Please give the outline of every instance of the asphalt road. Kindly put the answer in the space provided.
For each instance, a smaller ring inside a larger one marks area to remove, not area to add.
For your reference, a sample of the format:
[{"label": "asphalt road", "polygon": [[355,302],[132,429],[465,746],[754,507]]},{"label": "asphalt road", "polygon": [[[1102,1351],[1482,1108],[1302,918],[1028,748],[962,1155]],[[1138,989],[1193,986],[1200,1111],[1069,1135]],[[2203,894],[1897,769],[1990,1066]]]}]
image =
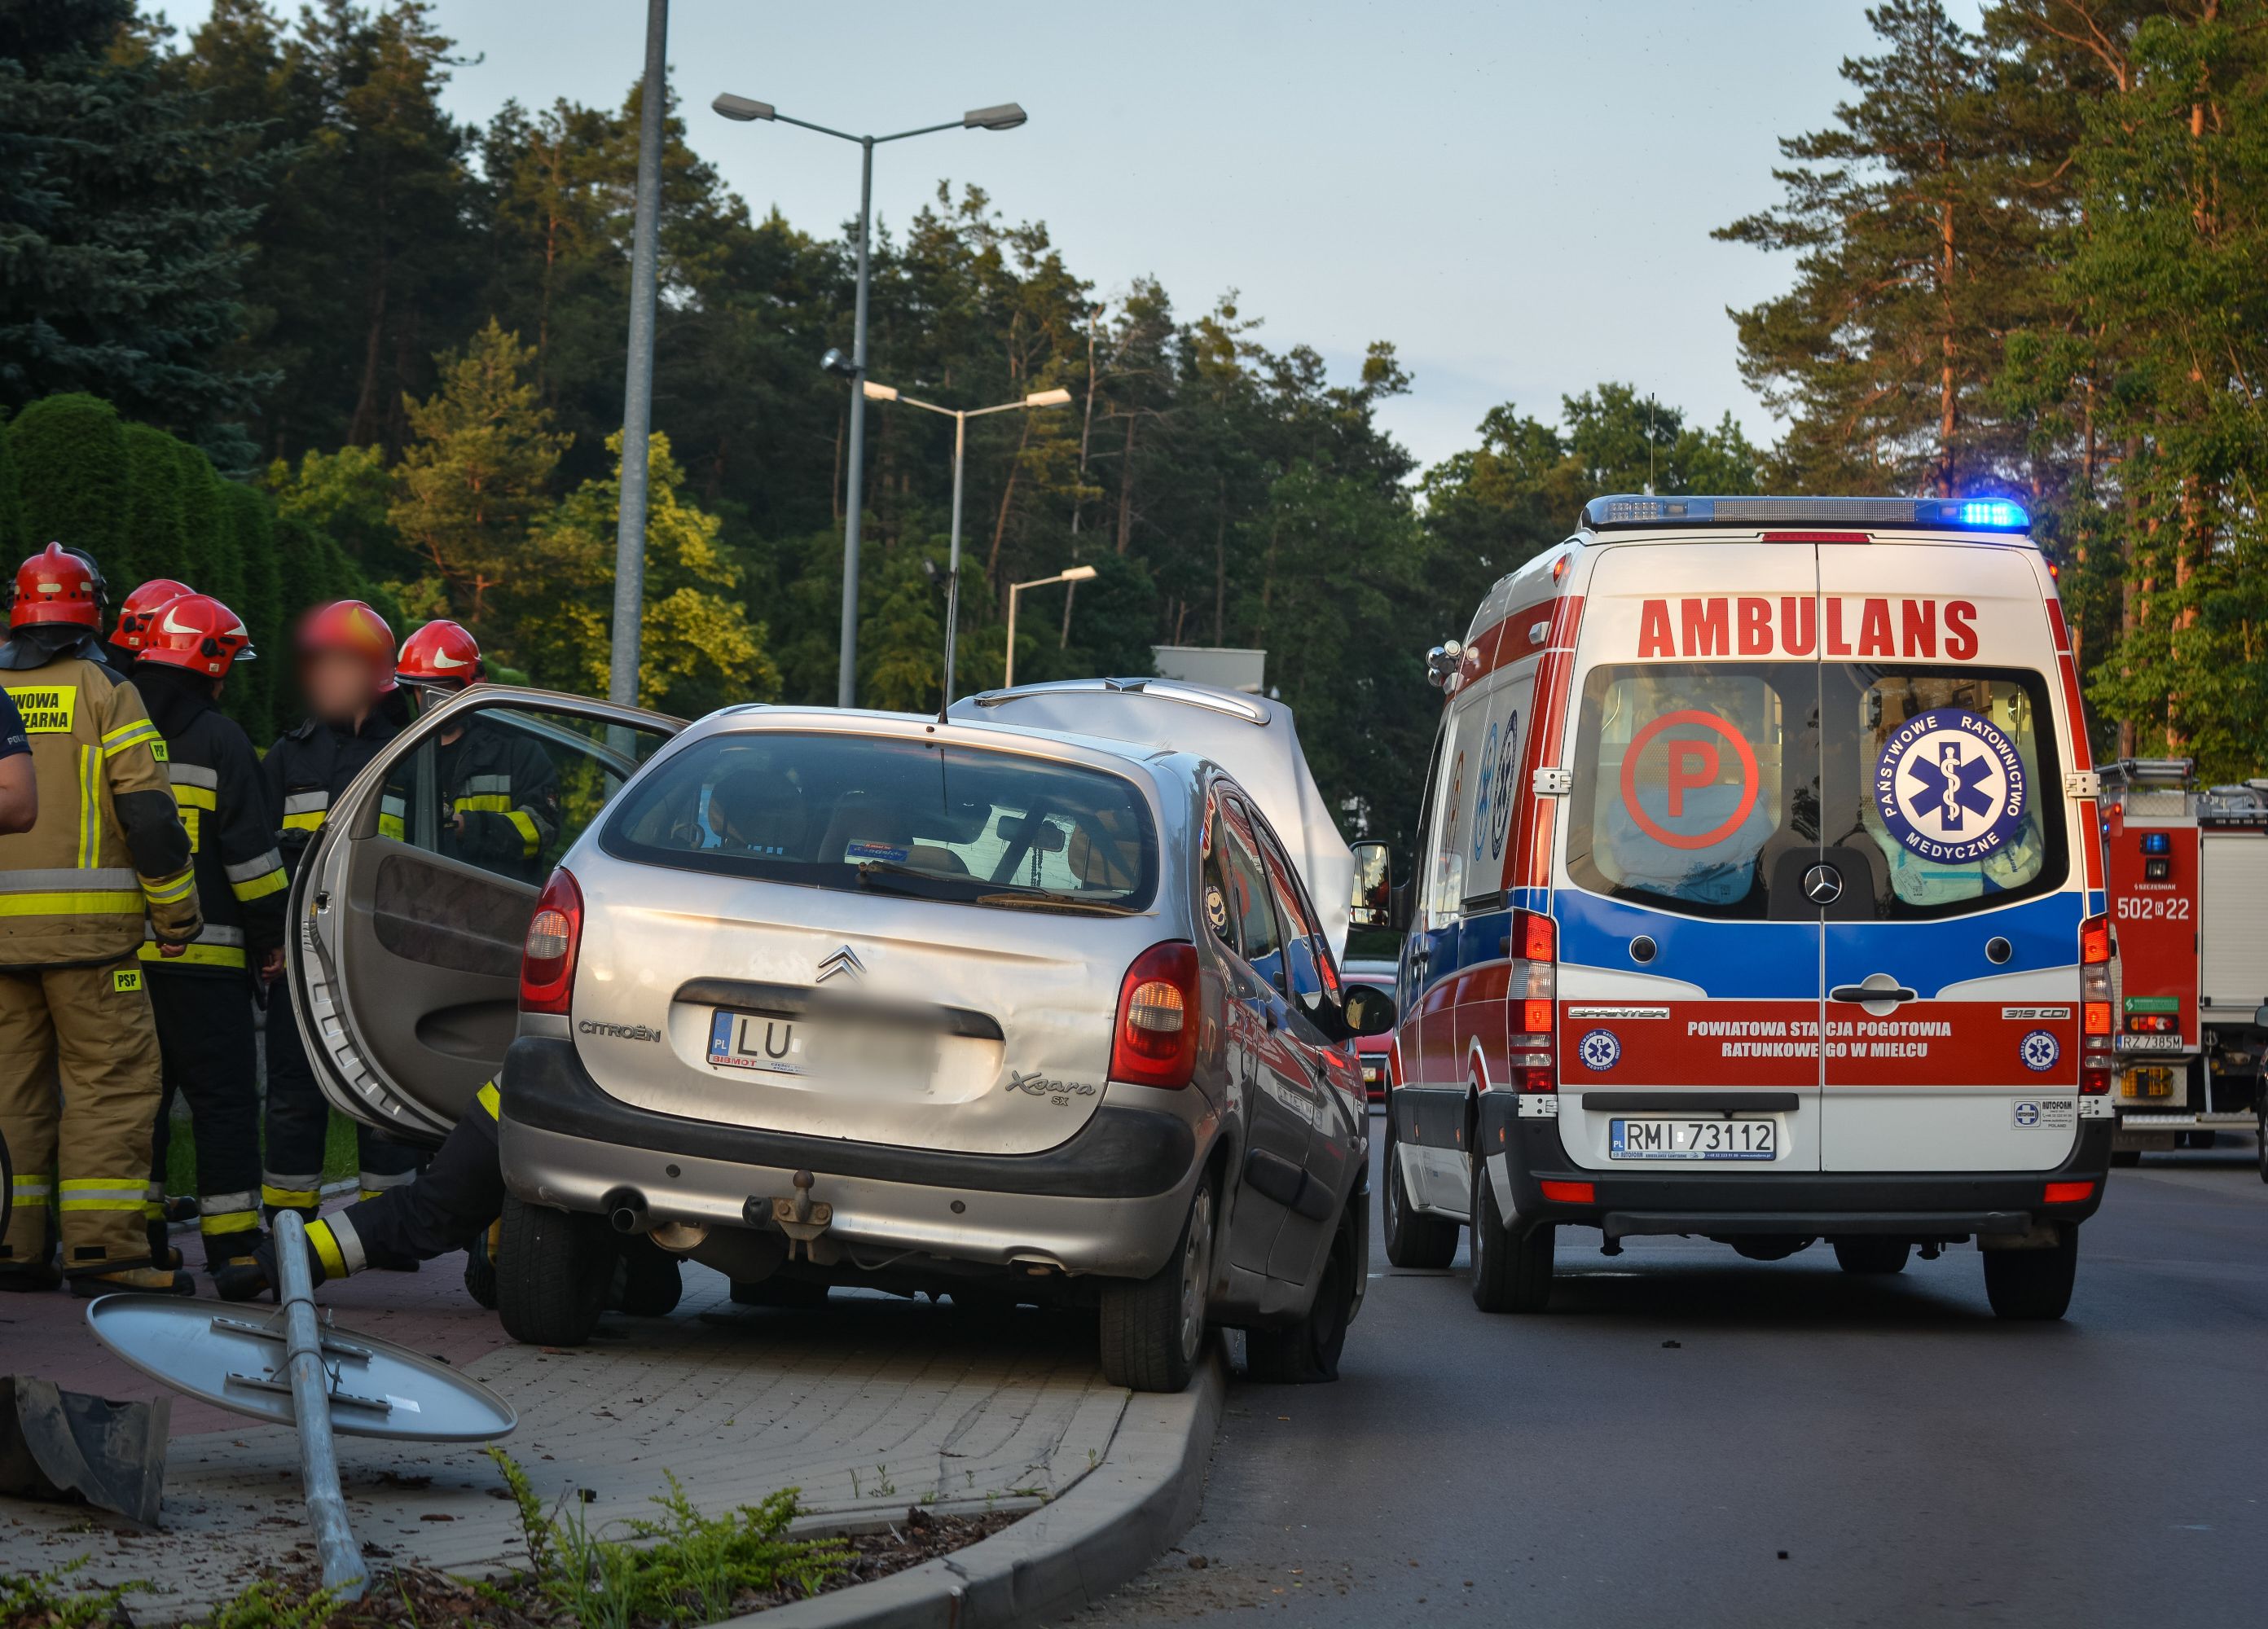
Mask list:
[{"label": "asphalt road", "polygon": [[2256,1625],[2268,1621],[2268,1189],[2257,1176],[2250,1138],[2217,1150],[2156,1156],[2114,1174],[2103,1211],[2086,1229],[2074,1303],[2062,1324],[2004,1326],[1989,1315],[1977,1254],[1962,1247],[1888,1280],[1844,1277],[1823,1244],[1779,1264],[1751,1264],[1705,1242],[1633,1240],[1619,1259],[1597,1255],[1595,1234],[1563,1236],[1553,1310],[1540,1317],[1485,1317],[1471,1305],[1464,1270],[1403,1274],[1374,1254],[1374,1277],[1336,1385],[1293,1389],[1233,1383],[1201,1517],[1178,1549],[1079,1623],[1194,1622],[1256,1607],[1284,1625]]}]

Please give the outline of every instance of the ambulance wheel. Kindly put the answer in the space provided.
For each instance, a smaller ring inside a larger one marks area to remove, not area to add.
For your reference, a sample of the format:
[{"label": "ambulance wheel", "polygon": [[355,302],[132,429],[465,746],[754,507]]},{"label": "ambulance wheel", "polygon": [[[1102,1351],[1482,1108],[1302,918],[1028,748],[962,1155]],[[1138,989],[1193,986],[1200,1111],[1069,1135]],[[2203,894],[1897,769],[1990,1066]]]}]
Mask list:
[{"label": "ambulance wheel", "polygon": [[1392,1112],[1389,1104],[1384,1140],[1385,1190],[1382,1219],[1386,1256],[1392,1266],[1407,1269],[1442,1269],[1451,1265],[1458,1247],[1460,1228],[1454,1221],[1411,1209],[1403,1178]]},{"label": "ambulance wheel", "polygon": [[1983,1252],[1985,1284],[1989,1302],[1996,1316],[2003,1319],[2051,1321],[2065,1317],[2073,1291],[2078,1253],[2078,1229],[2064,1227],[2058,1244],[2051,1249],[1992,1250]]},{"label": "ambulance wheel", "polygon": [[617,1253],[603,1219],[531,1205],[508,1195],[504,1202],[501,1257],[512,1264],[512,1272],[498,1274],[498,1312],[505,1332],[524,1344],[566,1346],[584,1345],[596,1326],[613,1281]]},{"label": "ambulance wheel", "polygon": [[1471,1261],[1472,1266],[1471,1293],[1476,1307],[1487,1313],[1539,1313],[1548,1306],[1552,1287],[1556,1227],[1548,1223],[1537,1225],[1516,1239],[1506,1227],[1483,1158],[1472,1161],[1473,1176]]},{"label": "ambulance wheel", "polygon": [[2140,1161],[2140,1149],[2114,1149],[2110,1156],[2110,1164],[2115,1168],[2129,1168],[2139,1167]]},{"label": "ambulance wheel", "polygon": [[2268,1183],[2268,1099],[2264,1099],[2257,1112],[2257,1159],[2259,1175],[2263,1183]]},{"label": "ambulance wheel", "polygon": [[1907,1240],[1885,1236],[1860,1235],[1830,1240],[1840,1269],[1846,1273],[1867,1275],[1889,1275],[1901,1272],[1907,1264],[1911,1245]]}]

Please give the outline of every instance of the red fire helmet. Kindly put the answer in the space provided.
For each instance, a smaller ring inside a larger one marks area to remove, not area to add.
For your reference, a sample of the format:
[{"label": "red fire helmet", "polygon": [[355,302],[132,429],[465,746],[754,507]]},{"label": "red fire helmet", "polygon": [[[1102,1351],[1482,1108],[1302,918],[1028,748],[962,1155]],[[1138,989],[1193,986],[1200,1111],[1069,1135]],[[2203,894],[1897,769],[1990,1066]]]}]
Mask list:
[{"label": "red fire helmet", "polygon": [[112,643],[137,652],[144,649],[151,620],[160,609],[175,599],[195,592],[187,584],[173,579],[158,578],[143,583],[127,595],[122,602]]},{"label": "red fire helmet", "polygon": [[394,642],[389,625],[368,604],[357,599],[341,599],[313,608],[302,619],[298,635],[298,648],[303,656],[342,649],[368,662],[378,679],[377,689],[381,694],[396,687],[394,674]]},{"label": "red fire helmet", "polygon": [[151,620],[138,660],[180,667],[213,677],[225,676],[234,661],[255,659],[247,632],[237,614],[213,597],[192,593],[179,596],[165,605]]},{"label": "red fire helmet", "polygon": [[485,677],[480,647],[469,631],[453,620],[443,619],[431,621],[418,628],[402,644],[396,667],[397,677],[406,682],[460,687]]},{"label": "red fire helmet", "polygon": [[93,573],[82,557],[65,549],[60,543],[51,542],[44,550],[25,561],[17,571],[14,598],[10,614],[11,628],[39,624],[76,624],[99,630],[100,623],[99,588]]}]

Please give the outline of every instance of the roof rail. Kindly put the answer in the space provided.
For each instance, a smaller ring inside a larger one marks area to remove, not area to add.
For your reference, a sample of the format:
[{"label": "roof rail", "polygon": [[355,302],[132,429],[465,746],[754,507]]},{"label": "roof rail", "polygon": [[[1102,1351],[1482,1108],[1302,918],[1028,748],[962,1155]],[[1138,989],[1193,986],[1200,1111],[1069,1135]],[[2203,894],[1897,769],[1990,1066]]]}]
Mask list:
[{"label": "roof rail", "polygon": [[1678,525],[1734,526],[1809,525],[1877,529],[1905,527],[2029,535],[2029,518],[2022,504],[2003,498],[1950,499],[1895,497],[1772,495],[1674,496],[1611,495],[1594,498],[1585,506],[1580,523],[1594,531]]}]

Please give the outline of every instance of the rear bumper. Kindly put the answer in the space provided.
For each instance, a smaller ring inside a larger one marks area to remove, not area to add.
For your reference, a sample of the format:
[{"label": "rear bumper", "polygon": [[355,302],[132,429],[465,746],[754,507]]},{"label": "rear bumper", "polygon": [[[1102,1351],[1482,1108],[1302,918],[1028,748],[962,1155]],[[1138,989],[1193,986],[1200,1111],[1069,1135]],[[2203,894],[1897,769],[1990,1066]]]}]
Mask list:
[{"label": "rear bumper", "polygon": [[863,1259],[909,1251],[945,1260],[987,1266],[1053,1266],[1069,1273],[1145,1277],[1164,1265],[1178,1236],[1212,1125],[1201,1093],[1172,1094],[1172,1108],[1105,1101],[1080,1131],[1057,1148],[1031,1156],[985,1156],[843,1141],[697,1120],[639,1108],[608,1096],[590,1078],[571,1041],[525,1036],[513,1043],[500,1073],[502,1165],[508,1189],[524,1201],[596,1214],[627,1189],[641,1197],[652,1220],[746,1228],[750,1200],[762,1216],[774,1197],[793,1197],[796,1171],[813,1172],[812,1199],[834,1207],[827,1238]]},{"label": "rear bumper", "polygon": [[[1481,1147],[1487,1151],[1504,1211],[1526,1224],[1564,1223],[1600,1227],[1610,1236],[1654,1233],[1689,1233],[1707,1236],[1886,1234],[1920,1238],[2024,1235],[2038,1222],[2080,1223],[2099,1209],[2110,1164],[2113,1120],[2082,1120],[2071,1156],[2058,1169],[2022,1172],[1833,1173],[1690,1176],[1659,1170],[1605,1171],[1577,1166],[1566,1157],[1554,1119],[1519,1119],[1512,1093],[1491,1093],[1481,1099]],[[2043,1195],[2047,1183],[2092,1179],[2089,1197],[2077,1202],[2048,1204]],[[1587,1184],[1592,1198],[1581,1203],[1546,1199],[1543,1185],[1546,1181]]]}]

